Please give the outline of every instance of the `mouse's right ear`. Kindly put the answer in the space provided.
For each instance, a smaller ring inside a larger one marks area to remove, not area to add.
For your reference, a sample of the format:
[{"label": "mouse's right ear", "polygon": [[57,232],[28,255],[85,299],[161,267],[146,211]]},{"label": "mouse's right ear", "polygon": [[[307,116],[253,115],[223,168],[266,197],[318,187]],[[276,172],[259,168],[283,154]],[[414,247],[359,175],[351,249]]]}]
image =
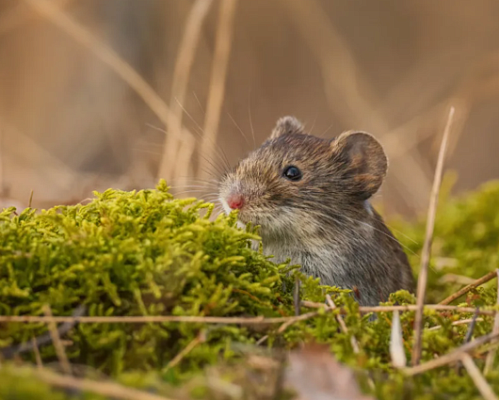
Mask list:
[{"label": "mouse's right ear", "polygon": [[367,199],[377,192],[382,183],[387,171],[388,165],[388,161],[382,146],[371,134],[359,131],[348,131],[343,133],[335,140],[331,144],[334,157],[338,166],[348,180],[350,189],[362,198]]},{"label": "mouse's right ear", "polygon": [[294,117],[290,116],[286,116],[279,119],[276,124],[271,134],[270,139],[276,139],[281,136],[285,134],[304,134],[304,128],[302,124],[299,120]]}]

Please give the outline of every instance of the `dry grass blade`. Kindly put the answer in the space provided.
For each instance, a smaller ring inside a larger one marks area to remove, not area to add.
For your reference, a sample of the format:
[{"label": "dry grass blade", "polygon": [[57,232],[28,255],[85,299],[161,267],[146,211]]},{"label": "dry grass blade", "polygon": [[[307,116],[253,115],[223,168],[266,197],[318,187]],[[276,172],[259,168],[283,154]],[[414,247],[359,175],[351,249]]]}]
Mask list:
[{"label": "dry grass blade", "polygon": [[[495,349],[490,351],[487,355],[485,364],[484,373],[486,375],[491,371],[493,364],[496,352]],[[494,322],[493,329],[493,333],[499,333],[499,312],[496,312]],[[498,286],[497,291],[497,303],[499,306],[499,269],[495,271],[497,275],[498,279],[497,282]]]},{"label": "dry grass blade", "polygon": [[499,332],[497,333],[492,333],[480,337],[469,343],[467,343],[451,352],[445,355],[422,364],[405,369],[404,371],[407,375],[412,376],[420,374],[461,360],[463,354],[468,353],[487,343],[499,340]]},{"label": "dry grass blade", "polygon": [[463,295],[467,293],[471,290],[491,280],[495,277],[497,277],[497,271],[493,271],[480,278],[468,285],[464,287],[457,292],[451,295],[445,299],[438,303],[444,305],[450,304],[450,303]]},{"label": "dry grass blade", "polygon": [[179,353],[168,363],[165,369],[165,371],[171,368],[172,368],[180,363],[184,357],[188,354],[199,344],[205,341],[206,339],[206,333],[203,331],[198,334],[196,338],[195,338]]},{"label": "dry grass blade", "polygon": [[[170,105],[171,112],[173,117],[169,125],[171,130],[181,133],[182,129],[183,110],[181,105],[185,103],[186,93],[191,69],[199,41],[202,25],[214,0],[196,0],[191,9],[186,22],[183,36],[180,44],[173,74]],[[187,173],[185,166],[190,160],[190,156],[183,159],[177,157],[179,144],[181,146],[191,145],[188,143],[180,144],[176,135],[168,135],[165,144],[158,174],[169,182],[173,182],[174,175],[179,176],[178,172]]]},{"label": "dry grass blade", "polygon": [[194,138],[191,133],[184,129],[182,134],[171,129],[170,122],[175,117],[165,103],[145,80],[125,61],[114,51],[97,38],[90,32],[63,12],[55,3],[44,0],[23,0],[34,9],[64,31],[76,41],[90,50],[105,63],[133,89],[137,93],[156,115],[167,128],[168,132],[177,136],[180,140],[192,139]]},{"label": "dry grass blade", "polygon": [[461,360],[468,373],[472,379],[475,385],[485,400],[498,400],[498,397],[497,397],[488,383],[485,379],[469,354],[462,354]]},{"label": "dry grass blade", "polygon": [[[416,311],[419,307],[416,305],[400,305],[395,306],[363,306],[359,307],[359,313],[371,313],[401,311]],[[467,307],[462,307],[446,305],[428,304],[423,306],[426,309],[441,311],[452,311],[462,313],[475,313],[477,308]],[[312,308],[330,308],[322,303],[313,302],[309,301],[303,301],[302,303],[305,307]],[[485,315],[494,316],[496,311],[490,310],[483,310],[479,309],[479,315]],[[340,311],[344,314],[344,309]]]},{"label": "dry grass blade", "polygon": [[[60,363],[61,367],[65,373],[69,375],[72,372],[70,364],[66,354],[57,329],[56,323],[50,320],[48,323],[49,332],[58,358]],[[43,307],[44,314],[48,317],[53,317],[50,306],[45,304]]]},{"label": "dry grass blade", "polygon": [[99,394],[106,397],[123,400],[173,400],[162,396],[123,386],[119,384],[111,382],[103,382],[77,378],[70,376],[63,376],[55,373],[44,368],[44,369],[35,371],[34,376],[39,379],[48,384],[59,388],[74,389]]},{"label": "dry grass blade", "polygon": [[222,107],[225,94],[225,86],[229,59],[232,42],[232,34],[234,17],[237,3],[238,0],[222,0],[220,4],[220,9],[215,48],[212,66],[209,91],[202,144],[202,148],[206,159],[201,159],[199,171],[201,177],[208,178],[206,170],[209,170],[208,160],[213,160],[215,155],[217,138]]},{"label": "dry grass blade", "polygon": [[[348,329],[344,320],[342,316],[338,314],[336,317],[337,320],[343,333],[347,334],[348,333]],[[351,338],[351,342],[354,353],[357,354],[359,353],[359,349],[357,341],[353,335]],[[332,309],[333,310],[337,308],[333,300],[329,294],[326,295],[326,300],[331,310]]]},{"label": "dry grass blade", "polygon": [[[456,321],[451,324],[453,326],[463,325],[471,323],[474,319],[473,317],[472,319],[468,319],[460,320]],[[442,328],[441,324],[428,329],[428,331],[432,331],[437,330]],[[476,318],[475,320],[476,322],[480,322],[483,321],[483,318]]]},{"label": "dry grass blade", "polygon": [[289,318],[285,323],[280,326],[277,332],[278,333],[282,333],[290,326],[297,322],[309,319],[319,315],[319,313],[317,312],[310,312],[308,313]]},{"label": "dry grass blade", "polygon": [[32,203],[34,192],[32,189],[31,191],[28,204],[28,208],[31,208],[32,207]]},{"label": "dry grass blade", "polygon": [[406,367],[407,362],[404,348],[403,343],[403,338],[401,326],[399,312],[394,310],[393,315],[391,332],[390,345],[390,353],[392,361],[393,366],[397,368],[402,368]]},{"label": "dry grass blade", "polygon": [[441,184],[445,156],[447,145],[455,110],[451,107],[449,113],[440,148],[430,200],[427,221],[425,239],[422,252],[420,273],[417,288],[417,308],[414,327],[415,331],[415,341],[412,356],[412,364],[415,365],[419,364],[422,347],[423,315],[423,310],[426,288],[431,250],[438,197]]},{"label": "dry grass blade", "polygon": [[33,337],[32,340],[32,344],[35,356],[36,364],[39,369],[43,368],[43,364],[41,356],[39,350],[37,342],[35,337]]}]

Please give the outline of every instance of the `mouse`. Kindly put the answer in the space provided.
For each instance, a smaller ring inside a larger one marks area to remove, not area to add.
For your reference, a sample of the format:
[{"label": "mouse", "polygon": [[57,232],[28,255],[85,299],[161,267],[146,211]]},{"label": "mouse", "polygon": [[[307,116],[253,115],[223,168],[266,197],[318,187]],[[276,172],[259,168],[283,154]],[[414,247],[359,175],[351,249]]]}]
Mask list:
[{"label": "mouse", "polygon": [[403,289],[413,292],[414,278],[408,259],[401,245],[371,203],[372,198],[378,191],[387,173],[388,159],[380,142],[371,134],[361,131],[346,131],[332,139],[320,138],[307,133],[302,123],[295,117],[287,116],[279,119],[267,140],[258,148],[237,163],[234,168],[223,175],[219,183],[219,198],[226,214],[236,210],[238,221],[244,225],[248,223],[258,226],[264,254],[274,257],[274,262],[280,263],[289,260],[293,264],[299,264],[304,274],[320,279],[321,284],[350,290],[360,306],[374,306],[386,301],[391,293]]}]

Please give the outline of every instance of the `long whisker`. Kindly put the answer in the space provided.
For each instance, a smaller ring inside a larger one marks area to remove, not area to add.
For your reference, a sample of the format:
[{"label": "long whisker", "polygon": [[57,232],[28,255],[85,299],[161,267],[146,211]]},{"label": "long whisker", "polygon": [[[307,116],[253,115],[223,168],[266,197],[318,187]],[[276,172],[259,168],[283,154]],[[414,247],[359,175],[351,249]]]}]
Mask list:
[{"label": "long whisker", "polygon": [[239,131],[245,140],[248,145],[250,145],[250,144],[247,137],[244,133],[243,131],[232,116],[227,110],[227,114],[235,126]]},{"label": "long whisker", "polygon": [[333,123],[329,125],[324,132],[320,135],[318,136],[323,137],[324,137],[329,130],[334,126],[334,123]]},{"label": "long whisker", "polygon": [[[230,164],[223,150],[220,146],[213,142],[211,143],[215,145],[215,147],[218,151],[214,153],[219,157],[219,158],[222,162],[227,170],[230,169]],[[182,110],[195,125],[203,134],[198,135],[200,139],[203,138],[204,134],[204,130],[203,129],[192,116],[179,101],[175,98],[175,101],[178,103]],[[207,161],[206,157],[204,159]]]},{"label": "long whisker", "polygon": [[249,91],[248,98],[248,113],[250,125],[253,141],[254,148],[256,148],[256,142],[254,130],[252,121],[251,106],[251,91]]},{"label": "long whisker", "polygon": [[311,135],[316,123],[317,119],[317,115],[318,116],[316,113],[314,120],[314,121],[311,128],[310,127],[309,134]]},{"label": "long whisker", "polygon": [[204,115],[205,113],[205,111],[195,91],[193,91],[193,94],[200,108],[203,113]]}]

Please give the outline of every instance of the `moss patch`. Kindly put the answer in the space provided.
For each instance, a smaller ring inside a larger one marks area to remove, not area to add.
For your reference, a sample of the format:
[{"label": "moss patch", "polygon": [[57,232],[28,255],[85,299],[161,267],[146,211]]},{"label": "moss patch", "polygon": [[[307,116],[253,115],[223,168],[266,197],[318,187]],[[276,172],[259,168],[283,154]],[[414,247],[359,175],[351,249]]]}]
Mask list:
[{"label": "moss patch", "polygon": [[[105,374],[126,384],[181,398],[235,398],[235,393],[220,395],[220,390],[209,385],[214,373],[250,398],[286,398],[290,393],[273,391],[282,369],[278,359],[282,350],[294,349],[307,342],[318,342],[328,346],[337,359],[354,369],[364,390],[380,399],[414,398],[418,399],[481,398],[467,374],[454,366],[441,368],[409,379],[391,366],[389,347],[392,313],[381,313],[374,322],[359,313],[357,304],[343,291],[318,285],[318,281],[301,275],[295,266],[274,264],[260,253],[251,250],[249,241],[259,236],[250,226],[244,231],[237,228],[234,215],[209,219],[214,206],[194,199],[172,199],[163,181],[156,189],[136,192],[107,191],[99,194],[87,205],[57,207],[40,213],[28,209],[17,215],[14,209],[5,209],[0,216],[0,315],[43,315],[42,306],[49,303],[54,315],[69,315],[79,306],[84,305],[88,316],[135,316],[156,315],[281,317],[294,315],[292,290],[295,277],[302,279],[302,300],[324,302],[324,292],[332,293],[337,305],[349,310],[344,318],[350,332],[341,334],[335,312],[328,312],[290,326],[282,332],[278,332],[279,325],[240,325],[189,323],[112,324],[79,324],[63,337],[69,341],[66,352],[72,364],[79,366],[81,375]],[[447,281],[457,275],[477,278],[499,267],[499,214],[497,210],[499,182],[486,185],[477,192],[456,200],[445,198],[440,203],[428,292],[428,302],[437,302],[464,285]],[[427,311],[425,321],[423,361],[448,353],[463,343],[468,325],[452,325],[453,321],[472,317],[472,313]],[[32,399],[37,390],[52,393],[55,389],[29,378],[32,369],[6,365],[0,369],[0,382],[10,382],[0,386],[0,399]],[[47,332],[44,324],[0,323],[0,352]],[[393,223],[415,266],[419,264],[418,255],[423,241],[424,221],[412,224],[399,221]],[[492,307],[496,301],[496,283],[489,283],[459,300],[467,306]],[[406,356],[410,359],[414,312],[403,312],[401,318]],[[491,332],[493,318],[485,315],[475,326],[474,337]],[[44,364],[58,361],[53,346],[49,344],[39,347]],[[414,304],[414,296],[402,291],[393,295],[388,304]],[[201,334],[203,338],[173,368],[167,365]],[[261,351],[265,351],[268,367],[255,366],[254,359]],[[494,369],[487,379],[499,393],[499,374]],[[67,398],[82,395],[56,390],[50,398]],[[256,380],[269,390],[264,393],[251,392]],[[351,344],[352,335],[359,342],[360,352],[356,355]],[[20,355],[26,362],[35,360],[31,351]],[[476,356],[477,366],[483,368],[483,356]],[[254,344],[265,336],[269,336],[262,347]],[[439,330],[428,330],[439,324]],[[366,382],[374,381],[374,388]]]}]

